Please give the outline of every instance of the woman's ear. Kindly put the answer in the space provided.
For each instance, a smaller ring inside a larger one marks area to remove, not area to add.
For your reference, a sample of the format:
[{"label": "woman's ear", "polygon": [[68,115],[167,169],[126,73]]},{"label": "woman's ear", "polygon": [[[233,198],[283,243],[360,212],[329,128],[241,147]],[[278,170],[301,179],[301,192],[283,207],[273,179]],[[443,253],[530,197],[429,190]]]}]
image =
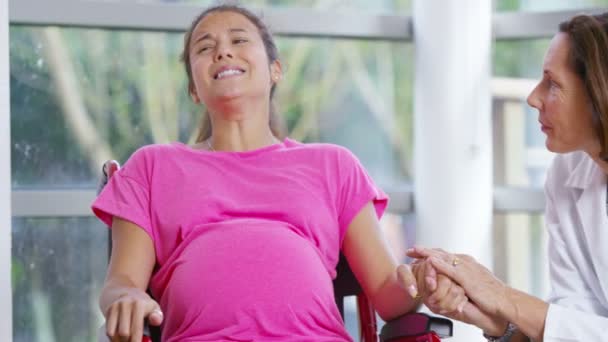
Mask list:
[{"label": "woman's ear", "polygon": [[195,85],[190,85],[189,88],[189,93],[192,100],[195,104],[200,104],[201,102],[201,101],[197,93],[196,94],[196,90],[194,86]]},{"label": "woman's ear", "polygon": [[271,83],[274,84],[278,83],[281,79],[283,75],[283,69],[282,64],[280,60],[277,59],[271,63],[270,68]]}]

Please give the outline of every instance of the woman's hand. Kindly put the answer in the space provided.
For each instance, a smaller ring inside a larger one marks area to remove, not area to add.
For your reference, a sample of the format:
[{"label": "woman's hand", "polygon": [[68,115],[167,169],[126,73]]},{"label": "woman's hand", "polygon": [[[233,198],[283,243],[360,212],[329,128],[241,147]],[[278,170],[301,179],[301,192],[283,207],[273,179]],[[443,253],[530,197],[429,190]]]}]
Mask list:
[{"label": "woman's hand", "polygon": [[155,262],[155,254],[153,242],[151,238],[144,229],[129,221],[114,217],[112,228],[112,253],[108,269],[108,274],[100,296],[99,305],[102,312],[106,318],[106,334],[113,341],[132,341],[141,342],[143,331],[144,318],[148,318],[150,325],[161,325],[163,318],[158,303],[151,299],[145,291],[148,286],[150,278]]},{"label": "woman's hand", "polygon": [[456,282],[465,290],[466,294],[475,304],[480,310],[493,316],[498,315],[500,308],[507,302],[506,297],[507,286],[492,274],[487,268],[475,261],[473,257],[466,255],[455,255],[439,249],[432,249],[416,247],[408,251],[408,256],[416,258],[424,258],[429,261],[435,269],[437,273],[445,275]]},{"label": "woman's hand", "polygon": [[[499,336],[503,334],[506,329],[508,322],[497,315],[489,314],[483,311],[473,302],[465,301],[455,310],[438,309],[434,303],[436,299],[441,297],[441,293],[445,293],[446,289],[451,289],[453,285],[462,290],[464,289],[457,284],[448,284],[446,283],[455,281],[434,268],[432,258],[443,258],[440,260],[450,260],[453,262],[456,257],[456,266],[460,266],[460,258],[465,256],[457,257],[452,255],[442,250],[429,250],[420,248],[416,248],[407,252],[409,257],[420,258],[413,263],[416,265],[424,265],[424,277],[426,288],[432,291],[434,286],[438,286],[438,290],[434,293],[430,294],[428,302],[424,303],[435,313],[442,314],[450,318],[478,326],[487,334],[493,336]],[[417,277],[421,279],[418,270],[423,267],[412,267]],[[443,286],[443,290],[439,287]]]},{"label": "woman's hand", "polygon": [[508,321],[498,316],[485,313],[477,307],[475,303],[469,302],[466,303],[462,312],[455,311],[457,312],[446,313],[445,316],[465,323],[474,325],[483,330],[485,334],[492,336],[502,336],[507,329]]},{"label": "woman's hand", "polygon": [[412,270],[417,280],[419,291],[424,303],[433,313],[444,314],[455,312],[462,312],[468,300],[463,289],[449,278],[442,274],[437,274],[434,268],[430,262],[425,260],[418,260],[412,264]]},{"label": "woman's hand", "polygon": [[112,342],[126,341],[133,342],[141,342],[143,334],[144,320],[147,318],[150,325],[159,326],[163,320],[163,314],[158,303],[151,298],[148,294],[141,290],[134,288],[126,288],[123,294],[104,311],[106,320],[106,333]]}]

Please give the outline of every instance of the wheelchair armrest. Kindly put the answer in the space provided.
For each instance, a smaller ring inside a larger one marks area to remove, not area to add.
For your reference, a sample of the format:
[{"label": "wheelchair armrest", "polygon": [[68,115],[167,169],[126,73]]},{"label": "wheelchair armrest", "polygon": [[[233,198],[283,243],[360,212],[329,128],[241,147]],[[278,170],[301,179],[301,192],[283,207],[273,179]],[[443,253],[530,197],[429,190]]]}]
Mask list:
[{"label": "wheelchair armrest", "polygon": [[450,337],[453,335],[453,324],[451,320],[444,318],[429,315],[422,313],[411,313],[399,317],[386,323],[381,330],[380,337],[380,342],[389,341],[404,337],[411,337],[426,334],[433,332],[441,338]]}]

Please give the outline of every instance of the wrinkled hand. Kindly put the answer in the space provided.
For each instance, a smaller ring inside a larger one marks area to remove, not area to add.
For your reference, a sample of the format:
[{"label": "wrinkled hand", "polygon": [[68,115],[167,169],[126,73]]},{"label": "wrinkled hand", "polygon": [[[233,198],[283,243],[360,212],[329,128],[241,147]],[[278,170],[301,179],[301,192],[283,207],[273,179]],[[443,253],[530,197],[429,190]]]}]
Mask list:
[{"label": "wrinkled hand", "polygon": [[412,264],[412,269],[417,281],[421,296],[424,303],[432,312],[444,315],[454,312],[462,312],[468,300],[463,289],[449,278],[442,274],[437,274],[431,263],[427,260],[420,259]]},{"label": "wrinkled hand", "polygon": [[500,318],[499,311],[505,300],[506,285],[494,276],[487,268],[475,261],[474,257],[459,254],[455,255],[440,249],[432,249],[416,247],[408,252],[408,256],[425,260],[431,264],[437,274],[445,275],[461,286],[472,303],[467,303],[461,313],[451,313],[446,316],[476,325],[488,333],[495,335],[502,335],[508,323]]},{"label": "wrinkled hand", "polygon": [[488,314],[479,309],[476,304],[472,302],[466,303],[462,312],[451,312],[444,315],[448,317],[465,323],[474,325],[480,328],[487,334],[491,336],[502,336],[506,330],[508,323],[509,322],[497,316]]},{"label": "wrinkled hand", "polygon": [[505,303],[505,299],[506,285],[497,278],[485,267],[476,261],[473,257],[466,255],[454,255],[440,249],[432,249],[417,247],[409,254],[418,255],[429,260],[437,272],[445,275],[452,279],[463,287],[468,297],[483,311],[493,315],[496,315],[501,307],[501,303]]},{"label": "wrinkled hand", "polygon": [[147,318],[150,325],[159,326],[163,320],[163,314],[158,303],[151,298],[148,294],[138,289],[129,289],[127,292],[110,305],[105,311],[106,325],[106,333],[112,342],[121,342],[125,341],[132,342],[141,342],[143,334],[144,320]]}]

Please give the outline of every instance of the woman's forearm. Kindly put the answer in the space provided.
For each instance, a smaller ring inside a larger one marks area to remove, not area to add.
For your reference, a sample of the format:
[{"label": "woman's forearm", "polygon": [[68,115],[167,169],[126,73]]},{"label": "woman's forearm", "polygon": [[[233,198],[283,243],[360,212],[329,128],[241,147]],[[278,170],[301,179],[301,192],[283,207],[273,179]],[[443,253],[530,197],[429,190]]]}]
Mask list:
[{"label": "woman's forearm", "polygon": [[504,302],[499,309],[499,315],[510,322],[517,326],[518,330],[535,341],[542,341],[544,332],[545,321],[547,314],[549,305],[545,302],[535,297],[513,288],[507,287],[505,291]]},{"label": "woman's forearm", "polygon": [[371,302],[381,318],[385,321],[391,320],[409,312],[413,312],[420,306],[420,302],[413,299],[404,288],[403,289],[398,279],[397,270],[392,275],[387,278],[378,291],[370,297]]}]

